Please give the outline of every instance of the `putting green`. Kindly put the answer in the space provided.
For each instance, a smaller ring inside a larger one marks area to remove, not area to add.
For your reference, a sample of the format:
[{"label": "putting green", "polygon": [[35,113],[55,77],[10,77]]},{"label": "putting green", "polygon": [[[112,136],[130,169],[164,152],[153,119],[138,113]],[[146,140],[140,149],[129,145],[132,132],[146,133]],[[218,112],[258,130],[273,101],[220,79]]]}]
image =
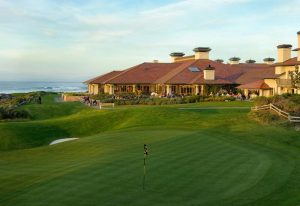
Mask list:
[{"label": "putting green", "polygon": [[[71,136],[82,136],[79,140],[48,146],[32,147],[36,144],[26,144],[27,149],[0,151],[0,206],[73,205],[128,205],[132,206],[149,205],[256,205],[297,205],[300,201],[300,164],[299,133],[282,128],[270,126],[263,126],[247,118],[248,110],[243,109],[209,110],[178,110],[175,106],[170,107],[147,107],[127,108],[111,111],[76,111],[71,114],[57,115],[49,119],[15,123],[3,123],[2,128],[20,143],[19,137],[9,129],[12,124],[25,130],[27,125],[35,126],[42,137],[52,138],[40,132],[45,130],[40,125],[48,125],[48,131],[52,132],[57,127]],[[142,190],[143,170],[143,143],[148,143],[150,155],[147,160],[146,190]],[[94,134],[84,136],[84,132],[92,126],[99,125],[100,129],[95,129]],[[25,132],[26,138],[30,138],[34,131],[29,133]],[[109,121],[109,125],[104,124],[103,118]],[[49,140],[38,142],[44,144]]]}]

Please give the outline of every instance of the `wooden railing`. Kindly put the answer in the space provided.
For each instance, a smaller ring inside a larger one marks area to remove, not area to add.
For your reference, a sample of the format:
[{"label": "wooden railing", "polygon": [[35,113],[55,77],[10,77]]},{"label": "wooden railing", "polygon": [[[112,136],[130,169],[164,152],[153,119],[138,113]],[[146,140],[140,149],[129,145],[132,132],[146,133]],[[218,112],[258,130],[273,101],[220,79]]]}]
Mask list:
[{"label": "wooden railing", "polygon": [[99,109],[103,109],[103,107],[110,107],[115,108],[115,104],[113,103],[103,103],[99,102]]},{"label": "wooden railing", "polygon": [[253,107],[250,109],[254,111],[267,110],[274,111],[276,113],[280,116],[287,119],[291,122],[298,123],[300,123],[300,117],[290,115],[290,114],[280,109],[274,105],[272,104],[267,104],[269,105],[257,106]]}]

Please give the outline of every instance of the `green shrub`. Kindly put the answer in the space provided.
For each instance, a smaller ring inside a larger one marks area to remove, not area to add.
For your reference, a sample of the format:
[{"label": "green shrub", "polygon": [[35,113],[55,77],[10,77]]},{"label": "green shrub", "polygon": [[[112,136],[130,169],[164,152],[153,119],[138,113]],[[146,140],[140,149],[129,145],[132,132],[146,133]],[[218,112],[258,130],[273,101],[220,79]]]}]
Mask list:
[{"label": "green shrub", "polygon": [[291,101],[297,104],[300,104],[300,95],[299,94],[295,94],[291,96],[290,99]]},{"label": "green shrub", "polygon": [[295,115],[299,116],[300,114],[300,95],[296,94],[284,94],[282,95],[276,95],[272,97],[266,98],[268,97],[258,97],[253,100],[255,105],[256,106],[260,106],[272,103],[273,104],[279,108],[293,115]]},{"label": "green shrub", "polygon": [[267,111],[261,111],[257,112],[252,112],[248,115],[251,117],[254,119],[255,119],[260,122],[269,124],[272,123],[278,122],[278,121],[282,119],[276,114],[272,113],[271,113]]},{"label": "green shrub", "polygon": [[1,99],[0,106],[0,119],[9,119],[24,118],[28,118],[29,116],[27,112],[21,109],[19,109],[21,105],[30,104],[39,103],[39,97],[40,97],[46,94],[45,92],[32,92],[28,93],[18,93],[10,95],[10,97],[5,99]]},{"label": "green shrub", "polygon": [[28,118],[29,116],[28,112],[27,112],[24,110],[17,109],[16,107],[12,108],[13,107],[0,107],[0,119],[13,119]]},{"label": "green shrub", "polygon": [[257,97],[253,99],[255,106],[261,106],[265,105],[270,104],[270,102],[269,98],[262,96],[258,97]]}]

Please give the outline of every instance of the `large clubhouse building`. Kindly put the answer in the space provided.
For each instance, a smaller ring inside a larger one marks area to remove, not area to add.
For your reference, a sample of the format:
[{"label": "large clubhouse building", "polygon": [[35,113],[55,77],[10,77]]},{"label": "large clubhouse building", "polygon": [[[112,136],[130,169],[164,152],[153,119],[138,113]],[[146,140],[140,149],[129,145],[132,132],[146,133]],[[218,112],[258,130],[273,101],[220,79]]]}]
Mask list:
[{"label": "large clubhouse building", "polygon": [[209,47],[199,47],[194,49],[194,55],[188,56],[180,52],[170,53],[172,63],[161,63],[157,61],[149,63],[143,63],[121,71],[112,71],[103,75],[96,77],[85,82],[88,86],[88,90],[90,94],[97,94],[102,93],[115,94],[124,92],[135,93],[139,92],[147,94],[154,93],[161,95],[168,95],[172,94],[185,95],[206,95],[218,92],[219,89],[227,90],[234,90],[238,89],[247,96],[251,93],[261,96],[271,96],[276,94],[291,93],[296,93],[300,94],[300,89],[293,88],[290,76],[290,72],[295,71],[296,66],[300,64],[300,30],[297,34],[298,38],[298,47],[293,50],[297,52],[297,56],[292,58],[292,44],[285,44],[277,46],[277,62],[272,58],[265,58],[263,63],[257,63],[253,60],[248,60],[244,63],[240,63],[240,58],[236,57],[230,58],[227,64],[220,59],[216,60],[212,60],[208,57],[211,50]]}]

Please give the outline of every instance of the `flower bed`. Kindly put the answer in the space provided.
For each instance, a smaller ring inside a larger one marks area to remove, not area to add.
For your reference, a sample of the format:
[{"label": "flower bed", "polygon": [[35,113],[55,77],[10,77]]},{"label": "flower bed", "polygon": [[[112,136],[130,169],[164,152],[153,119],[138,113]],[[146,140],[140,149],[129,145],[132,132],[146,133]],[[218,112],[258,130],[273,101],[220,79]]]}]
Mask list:
[{"label": "flower bed", "polygon": [[114,103],[117,105],[139,105],[137,104],[144,105],[159,105],[180,104],[193,103],[205,101],[236,101],[235,97],[227,96],[210,97],[204,96],[195,95],[193,96],[184,96],[162,97],[154,97],[147,95],[142,95],[138,96],[132,93],[118,93],[120,94],[113,95],[105,94],[93,95],[89,95],[89,98],[95,100],[99,100],[103,103]]}]

